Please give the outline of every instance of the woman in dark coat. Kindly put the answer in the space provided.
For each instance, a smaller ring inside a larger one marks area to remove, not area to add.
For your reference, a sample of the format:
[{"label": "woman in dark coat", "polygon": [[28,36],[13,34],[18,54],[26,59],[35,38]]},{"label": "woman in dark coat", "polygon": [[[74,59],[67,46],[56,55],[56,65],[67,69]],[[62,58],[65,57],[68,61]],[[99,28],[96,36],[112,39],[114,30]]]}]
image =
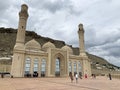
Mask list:
[{"label": "woman in dark coat", "polygon": [[73,76],[71,71],[69,74],[69,76],[71,80],[72,83],[73,81]]}]

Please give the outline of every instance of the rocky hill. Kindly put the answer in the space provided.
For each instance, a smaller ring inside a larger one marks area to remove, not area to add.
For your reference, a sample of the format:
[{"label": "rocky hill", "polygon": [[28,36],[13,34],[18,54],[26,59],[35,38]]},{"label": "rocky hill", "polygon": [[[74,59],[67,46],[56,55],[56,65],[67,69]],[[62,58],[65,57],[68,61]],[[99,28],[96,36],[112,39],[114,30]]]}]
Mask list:
[{"label": "rocky hill", "polygon": [[[15,44],[16,39],[17,29],[7,28],[0,28],[0,58],[5,57],[11,57],[13,54],[13,48]],[[90,59],[91,59],[91,63],[92,69],[108,69],[108,70],[110,69],[115,70],[120,68],[116,66],[109,63],[104,59],[100,57],[93,55],[92,55],[88,53],[87,54]],[[42,37],[42,36],[36,34],[35,32],[31,31],[26,31],[26,40],[25,40],[26,42],[34,38],[36,40],[42,45],[47,42],[49,41],[53,43],[54,43],[54,45],[58,48],[60,48],[66,44],[64,41],[54,40],[50,38],[46,37]],[[69,46],[73,49],[73,53],[76,55],[80,54],[79,53],[79,48],[75,48],[71,46]],[[0,63],[10,64],[11,60],[10,61],[6,60],[2,59],[4,60],[0,60]]]}]

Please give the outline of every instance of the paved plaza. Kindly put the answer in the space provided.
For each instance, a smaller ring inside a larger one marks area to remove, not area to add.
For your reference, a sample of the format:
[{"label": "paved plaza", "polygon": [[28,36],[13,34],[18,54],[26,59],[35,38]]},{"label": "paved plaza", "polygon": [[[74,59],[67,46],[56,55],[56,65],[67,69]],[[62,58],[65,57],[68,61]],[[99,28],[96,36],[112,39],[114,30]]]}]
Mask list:
[{"label": "paved plaza", "polygon": [[0,78],[0,90],[120,90],[120,80],[118,79],[114,79],[110,80],[106,77],[98,77],[95,79],[90,78],[88,79],[79,79],[77,84],[75,81],[75,78],[72,84],[69,78],[10,78],[6,77],[8,78]]}]

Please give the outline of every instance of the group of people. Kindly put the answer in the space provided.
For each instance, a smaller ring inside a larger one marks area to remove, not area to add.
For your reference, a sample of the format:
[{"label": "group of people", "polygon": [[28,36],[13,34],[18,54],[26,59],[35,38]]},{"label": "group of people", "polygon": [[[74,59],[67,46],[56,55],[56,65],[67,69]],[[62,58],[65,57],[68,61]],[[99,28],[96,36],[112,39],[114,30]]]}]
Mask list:
[{"label": "group of people", "polygon": [[[79,73],[79,76],[76,72],[73,77],[72,72],[71,73],[70,71],[69,76],[71,80],[72,83],[74,79],[75,76],[76,82],[77,84],[78,82],[78,78],[82,79],[82,75],[83,74]],[[112,79],[111,74],[109,72],[108,76],[111,81]],[[96,78],[96,75],[94,74],[90,75],[93,77],[91,78]],[[85,73],[84,78],[88,78],[87,73],[86,75]]]},{"label": "group of people", "polygon": [[90,75],[93,77],[91,78],[96,78],[96,75],[94,74]]},{"label": "group of people", "polygon": [[74,78],[71,71],[69,74],[69,76],[71,80],[71,82],[73,82],[75,76],[76,82],[77,84],[78,82],[78,78],[82,79],[82,74],[80,72],[79,75],[76,73],[74,74]]},{"label": "group of people", "polygon": [[[71,73],[70,71],[69,76],[71,80],[71,82],[73,82],[74,78],[72,74],[72,71]],[[77,83],[78,80],[78,75],[77,74],[75,75],[76,81]]]}]

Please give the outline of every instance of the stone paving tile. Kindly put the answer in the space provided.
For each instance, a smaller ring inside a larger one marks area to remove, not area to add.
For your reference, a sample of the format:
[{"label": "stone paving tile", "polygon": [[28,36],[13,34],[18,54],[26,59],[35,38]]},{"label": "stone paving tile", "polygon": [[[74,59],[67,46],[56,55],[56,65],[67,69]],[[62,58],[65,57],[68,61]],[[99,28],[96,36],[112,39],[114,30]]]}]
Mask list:
[{"label": "stone paving tile", "polygon": [[108,78],[104,77],[98,77],[95,79],[90,79],[92,78],[86,79],[79,79],[77,84],[74,80],[72,84],[69,78],[0,78],[0,90],[120,90],[120,80],[116,79],[110,80]]}]

